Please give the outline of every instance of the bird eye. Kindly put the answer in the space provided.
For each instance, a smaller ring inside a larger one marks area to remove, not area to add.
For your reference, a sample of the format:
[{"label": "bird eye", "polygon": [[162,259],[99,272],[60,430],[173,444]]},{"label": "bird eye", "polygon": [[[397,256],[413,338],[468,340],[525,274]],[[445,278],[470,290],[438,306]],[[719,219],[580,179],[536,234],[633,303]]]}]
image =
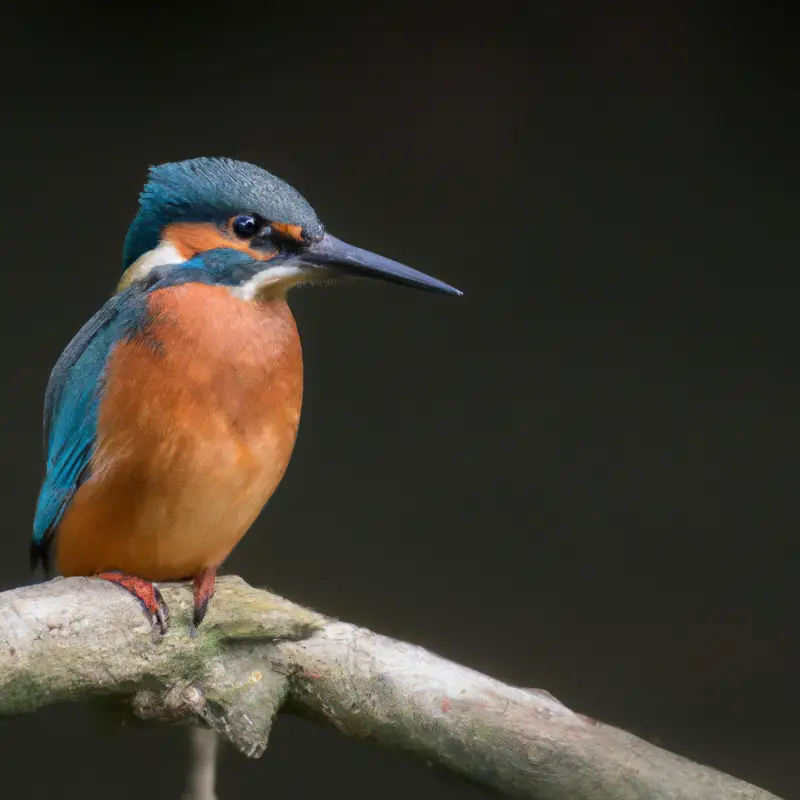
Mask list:
[{"label": "bird eye", "polygon": [[260,232],[263,227],[263,222],[253,215],[241,215],[234,218],[232,225],[233,232],[240,238],[251,238]]}]

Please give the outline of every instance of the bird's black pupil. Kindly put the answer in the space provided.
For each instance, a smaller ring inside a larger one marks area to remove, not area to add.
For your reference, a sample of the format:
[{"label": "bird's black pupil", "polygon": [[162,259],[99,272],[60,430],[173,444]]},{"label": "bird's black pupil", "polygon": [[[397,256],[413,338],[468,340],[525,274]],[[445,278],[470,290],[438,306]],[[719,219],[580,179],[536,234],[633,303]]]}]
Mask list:
[{"label": "bird's black pupil", "polygon": [[233,225],[233,229],[236,234],[241,237],[251,237],[256,233],[258,226],[257,220],[253,216],[247,215],[243,215],[235,218]]}]

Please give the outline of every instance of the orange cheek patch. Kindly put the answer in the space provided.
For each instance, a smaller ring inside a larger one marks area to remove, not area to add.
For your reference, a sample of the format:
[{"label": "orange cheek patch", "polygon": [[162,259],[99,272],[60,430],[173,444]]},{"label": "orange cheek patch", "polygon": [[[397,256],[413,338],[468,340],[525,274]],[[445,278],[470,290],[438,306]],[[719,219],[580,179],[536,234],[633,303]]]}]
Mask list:
[{"label": "orange cheek patch", "polygon": [[188,260],[200,253],[219,248],[235,249],[247,253],[254,259],[266,261],[275,257],[277,251],[251,248],[249,242],[235,239],[213,223],[201,223],[183,222],[169,224],[164,231],[163,240],[172,244],[184,259]]},{"label": "orange cheek patch", "polygon": [[303,243],[303,230],[302,226],[298,225],[283,223],[271,223],[270,227],[284,238],[293,240],[298,243]]}]

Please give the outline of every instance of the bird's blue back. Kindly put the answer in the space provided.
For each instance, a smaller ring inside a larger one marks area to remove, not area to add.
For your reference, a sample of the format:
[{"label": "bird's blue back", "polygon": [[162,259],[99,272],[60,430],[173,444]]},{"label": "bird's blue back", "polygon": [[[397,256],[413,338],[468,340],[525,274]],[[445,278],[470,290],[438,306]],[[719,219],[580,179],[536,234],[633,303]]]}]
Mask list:
[{"label": "bird's blue back", "polygon": [[112,298],[85,324],[60,357],[51,374],[46,391],[44,411],[44,430],[46,461],[46,473],[37,503],[33,529],[33,550],[42,552],[78,487],[86,479],[96,437],[98,409],[102,391],[103,378],[109,354],[115,343],[125,336],[130,325],[129,314],[122,313],[133,298],[133,293]]}]

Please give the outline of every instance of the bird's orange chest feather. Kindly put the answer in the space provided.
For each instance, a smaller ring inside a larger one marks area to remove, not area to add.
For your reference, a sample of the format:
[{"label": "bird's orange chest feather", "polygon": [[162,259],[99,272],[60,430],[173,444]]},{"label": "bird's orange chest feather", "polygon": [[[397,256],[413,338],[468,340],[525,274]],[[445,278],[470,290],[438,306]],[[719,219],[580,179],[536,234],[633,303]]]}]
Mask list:
[{"label": "bird's orange chest feather", "polygon": [[176,579],[219,564],[249,528],[283,477],[294,447],[302,400],[302,355],[296,324],[283,299],[259,304],[239,300],[223,287],[189,283],[154,292],[149,299],[149,321],[139,334],[118,344],[109,358],[99,410],[97,437],[89,478],[78,490],[60,525],[58,561],[63,574],[86,574],[116,568],[152,579]]},{"label": "bird's orange chest feather", "polygon": [[[280,435],[283,430],[292,440],[297,427],[302,396],[302,354],[295,322],[285,301],[276,300],[261,304],[239,300],[223,287],[200,284],[186,284],[154,292],[149,299],[150,322],[143,334],[119,346],[110,363],[99,423],[99,439],[123,425],[125,419],[143,429],[156,415],[175,431],[192,430],[212,436],[224,430],[242,445],[257,448],[261,437]],[[136,396],[129,395],[129,388],[136,386]]]}]

